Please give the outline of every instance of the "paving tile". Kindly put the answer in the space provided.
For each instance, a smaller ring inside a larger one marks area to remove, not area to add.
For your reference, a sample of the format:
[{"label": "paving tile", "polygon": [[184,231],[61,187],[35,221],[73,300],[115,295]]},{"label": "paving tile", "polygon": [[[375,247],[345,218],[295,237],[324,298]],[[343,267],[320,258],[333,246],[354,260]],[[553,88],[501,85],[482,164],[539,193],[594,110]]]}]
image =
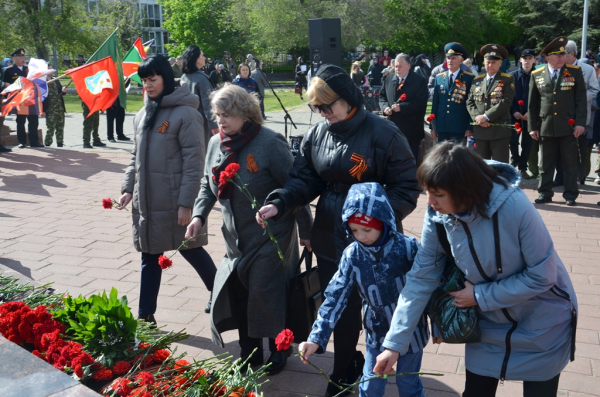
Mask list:
[{"label": "paving tile", "polygon": [[[102,152],[88,154],[72,151],[61,151],[61,155],[74,154],[70,163],[58,162],[56,155],[47,150],[26,154],[34,158],[36,177],[18,161],[18,157],[1,159],[12,176],[21,176],[13,191],[2,190],[3,213],[9,215],[0,221],[0,264],[44,282],[54,281],[54,287],[60,291],[68,289],[71,293],[88,295],[115,286],[121,294],[126,294],[135,313],[139,300],[140,255],[132,246],[131,213],[103,210],[99,205],[100,197],[109,197],[120,184],[125,166],[131,157],[125,152]],[[595,208],[598,193],[593,185],[585,185],[579,200],[581,207],[566,211],[560,204],[537,207],[569,272],[579,299],[579,312],[577,360],[569,364],[561,377],[559,397],[582,397],[600,394],[600,268],[598,258],[600,254],[600,218]],[[177,345],[180,351],[187,351],[190,357],[207,357],[228,351],[236,358],[239,353],[237,330],[224,332],[225,349],[211,344],[210,316],[202,313],[209,294],[199,277],[180,255],[175,255],[176,266],[164,273],[158,301],[157,320],[168,328],[178,330],[186,328],[193,337]],[[459,396],[464,386],[464,345],[430,344],[425,349],[423,368],[444,373],[443,377],[422,377],[427,396]],[[266,397],[322,396],[326,385],[322,377],[293,357],[285,371],[273,377],[263,390]],[[217,265],[223,257],[225,248],[220,229],[222,223],[220,206],[216,205],[209,217],[210,243],[206,248]],[[425,202],[423,193],[415,210],[403,223],[406,234],[420,238]],[[506,382],[498,390],[497,397],[513,397],[522,394],[521,382]],[[314,361],[327,372],[331,369],[333,355],[331,342],[325,354],[314,357]],[[522,186],[529,199],[537,197],[534,184],[525,181]],[[398,396],[395,380],[390,380],[384,396]],[[57,185],[40,187],[37,178],[55,179]],[[357,347],[364,351],[364,340]],[[27,211],[36,208],[33,216]],[[559,197],[562,189],[555,191]]]}]

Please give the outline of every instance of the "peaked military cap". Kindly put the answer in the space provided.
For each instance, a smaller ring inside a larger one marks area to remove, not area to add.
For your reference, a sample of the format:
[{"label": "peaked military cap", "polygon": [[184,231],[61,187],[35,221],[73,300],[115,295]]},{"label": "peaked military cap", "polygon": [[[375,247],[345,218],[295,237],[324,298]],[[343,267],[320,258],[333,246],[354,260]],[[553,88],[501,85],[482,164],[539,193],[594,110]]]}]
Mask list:
[{"label": "peaked military cap", "polygon": [[566,48],[568,41],[568,36],[559,36],[552,41],[541,51],[540,55],[562,55],[567,53]]},{"label": "peaked military cap", "polygon": [[13,56],[25,56],[25,52],[24,49],[21,48],[16,50],[10,55]]},{"label": "peaked military cap", "polygon": [[508,52],[503,46],[496,44],[488,44],[483,46],[480,50],[480,54],[486,59],[499,60],[505,60],[508,56]]},{"label": "peaked military cap", "polygon": [[454,42],[452,42],[445,45],[444,50],[446,56],[457,55],[461,55],[464,59],[468,58],[468,52],[460,43]]}]

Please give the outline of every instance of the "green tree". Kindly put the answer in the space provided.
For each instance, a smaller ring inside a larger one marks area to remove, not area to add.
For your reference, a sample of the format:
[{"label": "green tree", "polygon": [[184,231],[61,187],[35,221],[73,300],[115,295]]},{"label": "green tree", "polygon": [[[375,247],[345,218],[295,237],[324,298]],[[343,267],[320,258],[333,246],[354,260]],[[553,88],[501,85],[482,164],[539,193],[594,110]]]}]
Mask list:
[{"label": "green tree", "polygon": [[225,17],[226,10],[232,5],[232,0],[160,0],[165,16],[164,26],[170,33],[171,43],[166,44],[166,48],[172,53],[176,55],[182,54],[189,45],[198,45],[207,56],[221,55],[226,51],[235,52],[242,46],[244,41],[234,27],[228,23]]},{"label": "green tree", "polygon": [[[523,29],[522,45],[541,51],[551,40],[560,35],[566,35],[571,39],[580,42],[582,38],[583,10],[583,1],[569,0],[509,0],[507,2],[514,16],[515,24]],[[588,33],[587,42],[589,46],[597,46],[600,42],[599,36],[600,30],[600,0],[590,0],[588,20]],[[580,53],[585,52],[584,48]]]}]

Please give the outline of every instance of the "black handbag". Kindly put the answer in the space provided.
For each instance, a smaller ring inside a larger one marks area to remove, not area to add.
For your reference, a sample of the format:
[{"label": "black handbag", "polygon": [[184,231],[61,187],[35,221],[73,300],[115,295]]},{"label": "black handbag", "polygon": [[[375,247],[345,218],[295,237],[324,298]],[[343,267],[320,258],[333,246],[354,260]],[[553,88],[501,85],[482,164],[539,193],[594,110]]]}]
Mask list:
[{"label": "black handbag", "polygon": [[313,324],[317,317],[317,313],[322,301],[322,296],[320,286],[320,281],[317,267],[312,267],[312,253],[304,248],[302,255],[295,269],[295,273],[297,273],[303,260],[305,260],[307,270],[294,276],[290,281],[288,287],[286,324],[288,329],[292,331],[294,335],[294,341],[298,343],[306,341],[311,331]]},{"label": "black handbag", "polygon": [[439,330],[445,343],[453,344],[468,343],[472,343],[481,341],[481,332],[479,328],[477,312],[476,306],[465,308],[459,308],[454,305],[455,298],[448,293],[464,289],[465,283],[464,275],[456,265],[450,247],[446,232],[443,225],[436,223],[437,234],[440,243],[446,255],[446,263],[443,275],[440,284],[431,296],[427,306],[429,311],[430,316]]}]

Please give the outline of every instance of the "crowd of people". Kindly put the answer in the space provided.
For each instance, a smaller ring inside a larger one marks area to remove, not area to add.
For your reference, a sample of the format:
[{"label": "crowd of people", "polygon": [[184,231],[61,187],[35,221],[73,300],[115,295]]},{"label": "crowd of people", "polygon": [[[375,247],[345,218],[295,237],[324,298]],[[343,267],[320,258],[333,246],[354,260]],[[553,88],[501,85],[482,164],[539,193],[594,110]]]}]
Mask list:
[{"label": "crowd of people", "polygon": [[[262,63],[249,54],[229,83],[231,65],[212,65],[198,46],[189,46],[179,59],[153,55],[142,61],[138,69],[146,94],[144,106],[135,116],[132,155],[122,182],[119,210],[131,204],[134,248],[142,254],[138,317],[154,324],[165,252],[181,248],[180,253],[193,266],[211,295],[204,312],[210,313],[212,342],[223,347],[223,331],[238,330],[241,359],[250,367],[263,365],[263,338],[268,340],[267,374],[276,374],[285,367],[291,350],[279,351],[274,338],[287,326],[286,290],[299,258],[299,245],[315,254],[324,299],[308,339],[299,346],[302,361],[325,350],[333,333],[334,362],[325,396],[339,395],[337,384],[353,384],[360,376],[359,396],[383,396],[389,373],[419,371],[427,342],[444,343],[449,332],[445,324],[428,319],[431,293],[445,286],[444,274],[449,267],[464,277],[464,286],[449,293],[456,309],[474,308],[477,319],[477,339],[465,344],[465,397],[495,396],[499,381],[522,380],[524,397],[556,397],[561,370],[574,358],[578,303],[573,285],[540,215],[519,186],[521,179],[540,176],[538,205],[552,201],[554,175],[563,176],[565,204],[574,205],[591,154],[599,73],[578,58],[575,43],[560,35],[540,53],[546,60],[535,69],[535,51],[523,49],[518,70],[510,74],[501,71],[509,52],[497,43],[480,48],[484,68],[477,77],[465,63],[468,53],[458,42],[445,45],[446,62],[432,69],[426,57],[413,58],[403,53],[374,58],[367,75],[382,87],[379,104],[385,118],[366,110],[359,87],[364,78],[356,64],[349,75],[339,66],[323,64],[309,77],[303,58],[298,59],[296,78],[306,90],[310,110],[324,118],[305,132],[295,160],[283,136],[264,126]],[[221,209],[226,254],[217,268],[204,248],[209,243],[207,220],[217,201]],[[402,221],[414,211],[423,190],[428,203],[420,242],[403,234]],[[397,377],[398,396],[425,396],[423,385],[417,374]],[[427,102],[432,97],[431,134],[438,143],[428,151],[423,150]],[[231,166],[261,207],[256,213],[244,193],[229,182]],[[357,349],[361,328],[365,327],[366,355]],[[278,248],[262,230],[267,219]],[[539,169],[530,166],[539,149]],[[318,198],[314,219],[309,205]],[[114,111],[118,138],[120,113]],[[63,91],[56,84],[54,99]]]}]

